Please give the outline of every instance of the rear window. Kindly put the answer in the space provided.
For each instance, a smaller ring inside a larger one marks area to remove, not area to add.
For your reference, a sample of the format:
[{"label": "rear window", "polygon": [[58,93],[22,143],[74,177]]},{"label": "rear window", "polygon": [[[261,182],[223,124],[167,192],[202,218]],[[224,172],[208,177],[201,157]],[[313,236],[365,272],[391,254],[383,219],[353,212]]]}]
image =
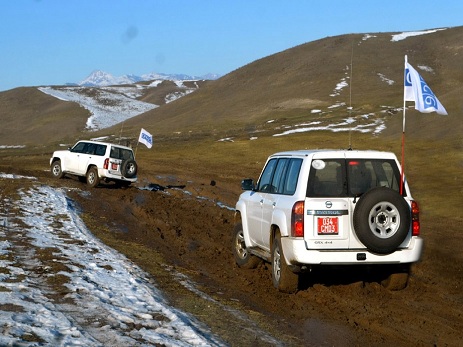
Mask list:
[{"label": "rear window", "polygon": [[387,187],[399,192],[400,180],[400,172],[394,160],[378,159],[317,159],[312,161],[307,191],[307,197],[352,197],[359,196],[371,189],[377,187]]},{"label": "rear window", "polygon": [[112,146],[111,148],[110,155],[111,158],[125,160],[131,159],[132,161],[134,158],[133,151],[131,150],[119,147]]}]

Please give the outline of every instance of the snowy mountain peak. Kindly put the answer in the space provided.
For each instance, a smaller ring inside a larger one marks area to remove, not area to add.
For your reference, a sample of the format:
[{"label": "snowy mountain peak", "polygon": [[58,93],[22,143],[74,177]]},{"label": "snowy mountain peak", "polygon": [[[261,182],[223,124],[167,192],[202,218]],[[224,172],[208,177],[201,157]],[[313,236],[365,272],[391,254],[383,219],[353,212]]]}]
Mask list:
[{"label": "snowy mountain peak", "polygon": [[100,87],[112,85],[131,84],[136,83],[141,81],[164,80],[178,81],[191,80],[199,80],[204,79],[208,80],[215,79],[219,78],[220,76],[216,74],[208,74],[201,77],[182,74],[170,74],[156,73],[152,72],[141,76],[133,75],[133,74],[116,77],[106,72],[99,70],[95,70],[86,78],[78,83],[79,86],[92,87]]}]

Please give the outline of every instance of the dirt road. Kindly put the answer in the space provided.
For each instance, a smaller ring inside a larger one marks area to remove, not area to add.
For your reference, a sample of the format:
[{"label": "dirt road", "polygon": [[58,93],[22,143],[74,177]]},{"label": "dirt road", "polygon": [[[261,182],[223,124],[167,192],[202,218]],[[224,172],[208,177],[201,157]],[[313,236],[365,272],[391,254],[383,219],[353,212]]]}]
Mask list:
[{"label": "dirt road", "polygon": [[[409,286],[403,291],[391,292],[374,282],[364,282],[364,277],[354,268],[347,271],[328,269],[306,275],[301,291],[292,295],[278,293],[272,286],[270,264],[265,264],[254,270],[239,269],[234,263],[231,251],[231,234],[233,227],[233,207],[239,193],[234,182],[213,181],[194,177],[157,176],[155,181],[144,178],[133,187],[122,189],[106,186],[90,190],[76,179],[52,180],[46,172],[36,172],[39,181],[53,186],[78,187],[82,190],[69,190],[69,196],[81,206],[84,220],[89,228],[106,243],[117,249],[153,275],[156,281],[173,303],[192,313],[211,327],[212,331],[233,346],[261,345],[320,346],[371,345],[380,346],[463,346],[463,296],[462,292],[463,258],[459,246],[463,241],[458,220],[436,220],[425,215],[421,218],[426,245],[423,261],[413,267]],[[195,288],[180,284],[179,276],[186,276]]]}]

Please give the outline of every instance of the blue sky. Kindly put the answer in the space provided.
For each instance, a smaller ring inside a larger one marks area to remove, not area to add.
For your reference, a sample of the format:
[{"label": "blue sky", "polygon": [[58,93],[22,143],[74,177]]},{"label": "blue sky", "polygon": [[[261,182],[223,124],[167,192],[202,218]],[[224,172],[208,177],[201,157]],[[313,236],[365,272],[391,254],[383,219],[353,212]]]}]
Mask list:
[{"label": "blue sky", "polygon": [[282,1],[238,0],[232,1],[202,0],[1,0],[0,5],[0,91],[22,86],[56,85],[79,81],[85,78],[94,70],[102,70],[117,76],[128,74],[140,75],[151,72],[202,75],[209,73],[225,74],[253,61],[301,44],[330,36],[354,33],[366,33],[411,31],[463,25],[463,2],[454,0],[436,1],[403,1],[292,0]]}]

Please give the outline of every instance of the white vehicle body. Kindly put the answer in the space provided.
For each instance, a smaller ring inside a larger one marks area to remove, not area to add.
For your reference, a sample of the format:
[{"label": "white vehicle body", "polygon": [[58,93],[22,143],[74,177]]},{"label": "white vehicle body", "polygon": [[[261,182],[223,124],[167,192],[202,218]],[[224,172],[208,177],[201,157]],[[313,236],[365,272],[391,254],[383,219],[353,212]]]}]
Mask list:
[{"label": "white vehicle body", "polygon": [[55,151],[50,159],[51,172],[55,177],[60,178],[67,174],[74,175],[86,178],[87,182],[90,186],[97,186],[101,180],[108,181],[114,181],[126,185],[136,182],[137,178],[136,174],[138,169],[132,149],[128,147],[109,143],[93,141],[79,141],[73,147],[66,150]]},{"label": "white vehicle body", "polygon": [[[235,240],[237,265],[245,265],[238,253],[256,256],[273,263],[276,255],[292,271],[297,273],[314,265],[395,264],[409,264],[419,261],[422,252],[423,241],[419,234],[418,205],[413,200],[407,182],[402,185],[403,192],[400,197],[400,166],[395,155],[389,152],[338,150],[315,150],[311,151],[294,151],[277,153],[269,157],[256,185],[243,181],[249,190],[242,193],[236,205],[236,221],[241,224],[242,242]],[[275,241],[278,236],[278,254],[273,254]]]}]

